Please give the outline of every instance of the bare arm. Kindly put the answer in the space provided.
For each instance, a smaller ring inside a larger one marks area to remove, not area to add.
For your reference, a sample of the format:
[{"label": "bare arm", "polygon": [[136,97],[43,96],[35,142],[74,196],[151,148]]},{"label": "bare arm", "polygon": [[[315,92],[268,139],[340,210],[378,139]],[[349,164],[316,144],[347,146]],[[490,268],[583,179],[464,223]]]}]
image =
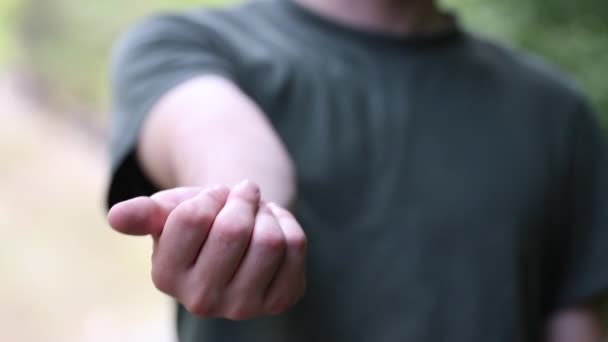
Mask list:
[{"label": "bare arm", "polygon": [[138,145],[138,157],[145,172],[160,188],[168,189],[149,197],[141,197],[116,204],[110,211],[108,219],[114,230],[131,235],[149,235],[153,236],[152,279],[158,289],[173,297],[194,315],[202,317],[219,317],[238,320],[282,313],[300,299],[305,290],[306,236],[294,216],[287,210],[295,196],[295,178],[293,165],[281,141],[260,109],[230,82],[218,77],[207,76],[191,80],[170,91],[155,107],[146,119]]},{"label": "bare arm", "polygon": [[265,200],[272,201],[287,207],[295,196],[295,174],[292,162],[286,150],[262,110],[228,80],[213,76],[206,76],[194,79],[179,86],[161,99],[147,119],[142,132],[138,147],[138,157],[147,174],[162,188],[172,188],[180,186],[206,186],[214,184],[232,185],[245,178],[250,179],[260,185]]}]

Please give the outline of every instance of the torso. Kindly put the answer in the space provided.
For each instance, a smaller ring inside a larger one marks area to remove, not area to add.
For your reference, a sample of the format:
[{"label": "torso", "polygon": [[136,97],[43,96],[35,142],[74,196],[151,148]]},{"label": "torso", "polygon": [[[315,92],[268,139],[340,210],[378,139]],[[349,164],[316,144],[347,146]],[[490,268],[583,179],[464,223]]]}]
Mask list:
[{"label": "torso", "polygon": [[546,237],[556,233],[567,157],[560,153],[566,132],[568,92],[565,87],[552,86],[551,76],[537,70],[522,57],[461,32],[447,32],[422,39],[373,36],[320,21],[289,4],[269,0],[226,11],[191,14],[224,38],[238,65],[239,85],[266,113],[284,141],[297,166],[299,197],[295,212],[309,236],[309,284],[306,298],[287,315],[242,323],[214,320],[203,323],[180,311],[180,332],[183,340],[269,341],[532,341],[540,335],[540,324],[551,299],[547,287],[552,275],[551,255],[561,241]]}]

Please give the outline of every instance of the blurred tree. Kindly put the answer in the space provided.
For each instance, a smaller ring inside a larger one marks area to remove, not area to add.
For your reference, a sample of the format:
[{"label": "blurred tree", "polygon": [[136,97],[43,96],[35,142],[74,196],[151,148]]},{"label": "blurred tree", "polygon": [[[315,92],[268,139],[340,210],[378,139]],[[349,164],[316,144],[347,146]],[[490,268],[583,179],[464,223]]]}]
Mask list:
[{"label": "blurred tree", "polygon": [[17,14],[21,8],[21,2],[18,0],[2,0],[0,3],[0,65],[6,63],[7,58],[14,58],[13,54],[16,54],[17,48],[15,31]]},{"label": "blurred tree", "polygon": [[[127,5],[121,0],[109,0],[87,3],[76,0],[23,0],[19,25],[20,39],[24,47],[26,63],[33,69],[37,85],[45,88],[39,92],[47,95],[45,99],[55,105],[79,108],[82,113],[96,113],[103,109],[107,102],[107,68],[109,53],[114,40],[125,27],[145,14],[163,9],[176,8],[202,4],[209,5],[219,2],[210,0],[134,0]],[[89,119],[95,120],[100,124],[105,115],[93,115]]]},{"label": "blurred tree", "polygon": [[517,1],[495,0],[491,1],[473,0],[443,0],[446,7],[456,9],[465,23],[476,32],[521,47],[544,57],[576,78],[585,92],[600,111],[605,124],[608,123],[608,2],[604,0],[547,0]]},{"label": "blurred tree", "polygon": [[[22,12],[19,20],[22,44],[29,64],[46,84],[52,98],[61,105],[84,105],[92,112],[98,112],[104,109],[107,103],[107,60],[112,41],[130,23],[139,17],[157,10],[202,5],[215,5],[225,3],[232,0],[130,0],[128,7],[122,0],[109,0],[85,3],[78,0],[21,0],[22,6],[15,6],[20,0],[3,0],[0,10],[0,18],[12,18],[7,22],[2,21],[3,25],[14,29],[14,16],[10,16],[17,8]],[[576,77],[586,92],[604,115],[604,120],[608,122],[608,25],[608,2],[604,0],[534,0],[530,1],[516,0],[442,0],[444,6],[457,12],[464,24],[473,31],[531,51],[544,57]],[[0,33],[0,56],[10,35]]]}]

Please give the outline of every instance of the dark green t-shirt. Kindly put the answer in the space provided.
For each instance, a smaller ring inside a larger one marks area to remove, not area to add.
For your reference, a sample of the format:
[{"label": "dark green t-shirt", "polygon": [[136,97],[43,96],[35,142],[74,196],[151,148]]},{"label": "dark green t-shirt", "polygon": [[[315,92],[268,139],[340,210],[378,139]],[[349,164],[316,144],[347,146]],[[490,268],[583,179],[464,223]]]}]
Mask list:
[{"label": "dark green t-shirt", "polygon": [[242,341],[281,342],[301,341],[500,342],[538,342],[548,313],[578,303],[604,292],[608,285],[608,163],[606,143],[596,119],[569,81],[535,58],[496,45],[458,29],[438,34],[402,37],[361,31],[336,24],[312,13],[287,0],[260,0],[226,9],[200,10],[152,17],[131,29],[116,46],[113,62],[112,176],[108,204],[157,190],[146,179],[132,154],[139,128],[151,106],[167,90],[188,79],[205,74],[217,74],[232,80],[265,111],[290,152],[298,171],[299,197],[294,211],[309,237],[308,291],[304,299],[285,315],[242,322],[196,319],[179,307],[177,328],[182,341]]}]

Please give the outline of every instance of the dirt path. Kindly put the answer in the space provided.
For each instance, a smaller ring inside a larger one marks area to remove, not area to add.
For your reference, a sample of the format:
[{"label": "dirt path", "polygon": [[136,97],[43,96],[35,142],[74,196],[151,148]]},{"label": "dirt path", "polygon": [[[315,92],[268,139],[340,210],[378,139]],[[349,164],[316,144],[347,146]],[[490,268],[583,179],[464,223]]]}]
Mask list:
[{"label": "dirt path", "polygon": [[32,104],[14,85],[14,78],[9,73],[0,71],[0,230],[2,245],[0,249],[0,340],[9,342],[50,341],[66,342],[121,341],[172,341],[172,312],[170,302],[155,291],[149,280],[149,241],[145,239],[124,238],[110,231],[104,220],[103,196],[106,165],[102,144],[65,122],[53,120],[53,116]]}]

